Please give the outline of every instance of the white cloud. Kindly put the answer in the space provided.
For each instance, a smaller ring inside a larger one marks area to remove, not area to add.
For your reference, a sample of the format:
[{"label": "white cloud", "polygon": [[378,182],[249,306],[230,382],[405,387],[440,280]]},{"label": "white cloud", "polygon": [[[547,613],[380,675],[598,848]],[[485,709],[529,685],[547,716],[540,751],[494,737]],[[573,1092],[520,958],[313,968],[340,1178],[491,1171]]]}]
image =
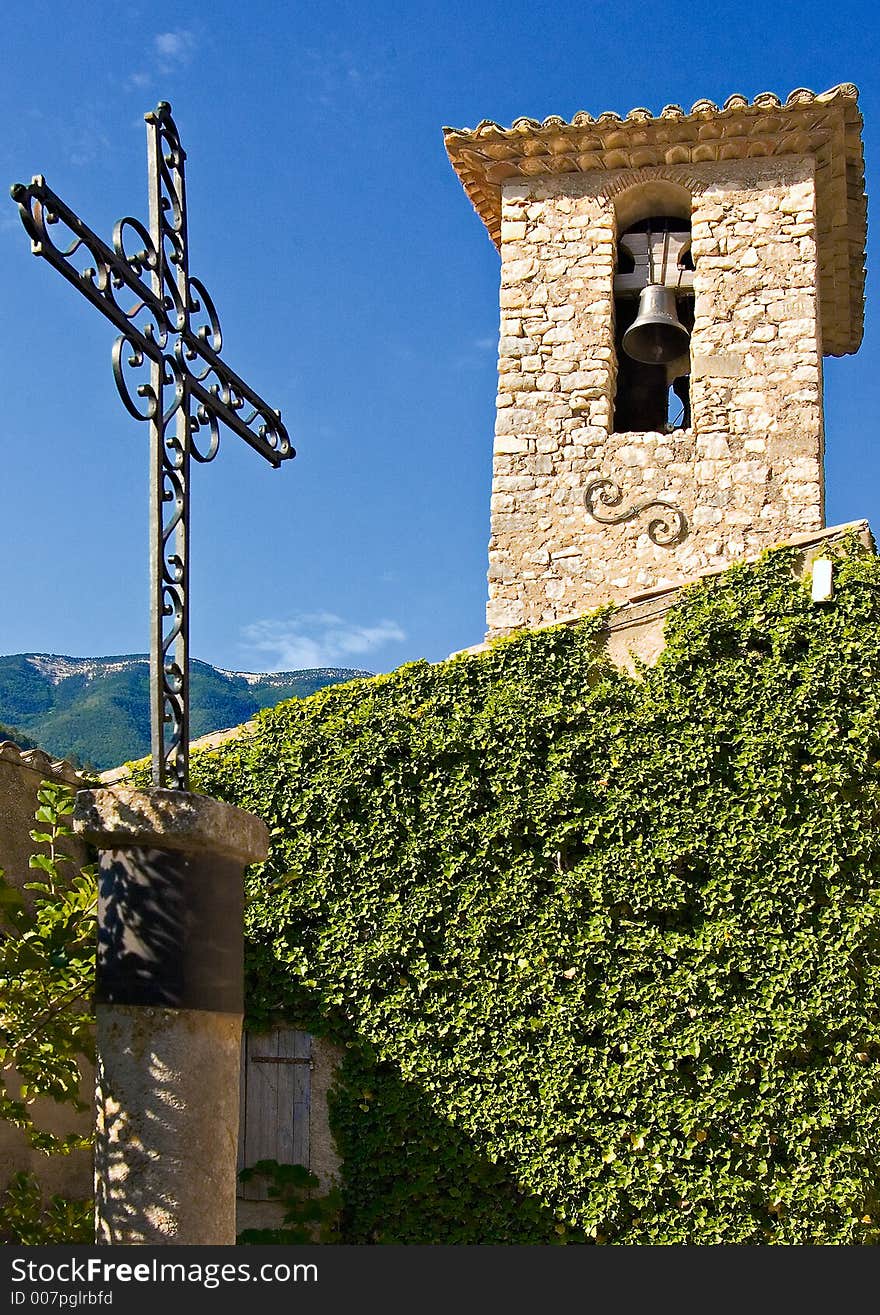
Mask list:
[{"label": "white cloud", "polygon": [[350,623],[331,612],[298,614],[287,620],[260,620],[243,628],[241,648],[261,656],[262,669],[278,671],[341,665],[361,665],[351,659],[362,659],[387,644],[405,639],[405,633],[396,621],[384,619],[367,626]]},{"label": "white cloud", "polygon": [[151,44],[152,48],[147,50],[149,67],[142,67],[129,74],[124,83],[127,90],[142,90],[156,82],[158,77],[163,77],[181,70],[191,63],[197,49],[196,33],[187,29],[180,29],[172,31],[163,32],[154,36]]},{"label": "white cloud", "polygon": [[450,361],[451,368],[461,371],[483,369],[487,367],[488,361],[496,353],[498,346],[498,333],[492,333],[471,338],[465,348],[459,348],[457,353]]},{"label": "white cloud", "polygon": [[166,72],[188,65],[195,53],[196,43],[194,32],[183,29],[174,31],[161,33],[154,38],[154,47],[160,62],[160,71]]},{"label": "white cloud", "polygon": [[110,149],[111,145],[110,138],[91,124],[85,127],[72,128],[69,136],[68,149],[70,163],[74,166],[81,167],[90,165]]},{"label": "white cloud", "polygon": [[304,53],[304,67],[305,79],[311,84],[313,97],[322,105],[338,105],[339,97],[346,94],[361,93],[367,83],[376,79],[377,71],[375,64],[366,80],[363,70],[349,50],[338,51],[306,49]]}]

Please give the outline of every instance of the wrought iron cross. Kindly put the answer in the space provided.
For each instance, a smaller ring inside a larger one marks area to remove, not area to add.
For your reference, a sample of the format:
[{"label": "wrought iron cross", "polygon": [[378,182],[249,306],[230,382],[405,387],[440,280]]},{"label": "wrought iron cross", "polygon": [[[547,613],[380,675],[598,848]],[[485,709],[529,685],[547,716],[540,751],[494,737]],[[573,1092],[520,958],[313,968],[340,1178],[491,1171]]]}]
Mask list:
[{"label": "wrought iron cross", "polygon": [[[111,249],[37,175],[28,186],[16,184],[10,189],[35,252],[47,260],[121,331],[113,347],[113,371],[119,393],[131,416],[151,423],[150,517],[151,614],[150,669],[151,737],[154,784],[184,790],[188,788],[189,729],[188,586],[189,562],[189,461],[210,462],[217,453],[222,422],[275,467],[296,455],[278,411],[274,410],[220,359],[222,337],[215,307],[203,284],[189,273],[184,164],[186,158],[168,103],[162,102],[147,116],[150,228],[127,216],[116,224]],[[61,240],[53,240],[49,228],[62,224]],[[126,310],[119,301],[132,295],[136,301]],[[149,285],[140,277],[149,271]]]}]

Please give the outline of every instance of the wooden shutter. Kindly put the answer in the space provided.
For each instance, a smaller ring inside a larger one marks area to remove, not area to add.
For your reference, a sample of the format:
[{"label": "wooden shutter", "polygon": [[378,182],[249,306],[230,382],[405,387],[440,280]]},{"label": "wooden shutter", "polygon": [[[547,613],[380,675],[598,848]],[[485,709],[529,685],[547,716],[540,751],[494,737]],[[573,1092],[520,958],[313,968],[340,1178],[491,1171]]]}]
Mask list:
[{"label": "wooden shutter", "polygon": [[[309,1167],[309,1120],[312,1035],[289,1027],[278,1027],[267,1033],[243,1033],[242,1050],[239,1150],[238,1168],[250,1166],[263,1159]],[[265,1180],[257,1178],[238,1187],[239,1197],[252,1200],[268,1200]]]}]

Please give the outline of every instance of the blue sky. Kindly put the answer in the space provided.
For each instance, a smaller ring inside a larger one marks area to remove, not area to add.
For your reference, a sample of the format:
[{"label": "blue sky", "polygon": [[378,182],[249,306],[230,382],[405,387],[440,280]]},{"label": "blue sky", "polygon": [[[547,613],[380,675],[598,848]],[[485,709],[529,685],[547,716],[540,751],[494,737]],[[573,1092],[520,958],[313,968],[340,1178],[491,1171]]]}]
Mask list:
[{"label": "blue sky", "polygon": [[[232,435],[225,435],[217,461],[192,472],[192,654],[223,666],[254,671],[331,664],[385,670],[421,656],[433,661],[483,638],[497,330],[498,258],[447,161],[440,128],[530,116],[692,104],[696,99],[857,83],[865,122],[869,232],[866,338],[858,355],[826,362],[827,523],[865,517],[880,527],[880,346],[874,204],[880,204],[880,18],[869,3],[684,4],[556,3],[271,3],[152,6],[10,2],[3,13],[2,172],[5,185],[39,174],[106,240],[122,215],[147,215],[144,111],[170,100],[187,153],[191,270],[205,282],[221,314],[225,360],[283,413],[299,455],[276,472]],[[0,202],[0,367],[3,381],[0,652],[49,651],[79,656],[144,651],[147,646],[147,430],[122,409],[110,371],[113,328],[44,262],[33,258],[12,201]]]}]

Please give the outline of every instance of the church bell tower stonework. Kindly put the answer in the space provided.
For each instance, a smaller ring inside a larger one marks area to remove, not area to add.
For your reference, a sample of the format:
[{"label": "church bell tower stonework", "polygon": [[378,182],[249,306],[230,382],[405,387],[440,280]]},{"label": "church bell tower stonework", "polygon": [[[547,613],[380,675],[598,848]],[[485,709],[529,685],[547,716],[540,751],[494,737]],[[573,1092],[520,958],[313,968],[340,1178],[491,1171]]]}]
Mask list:
[{"label": "church bell tower stonework", "polygon": [[[675,585],[824,525],[822,357],[857,351],[862,337],[866,211],[858,91],[847,83],[820,95],[797,89],[783,103],[774,95],[697,102],[689,113],[670,105],[655,117],[647,111],[516,121],[509,130],[487,121],[472,130],[443,130],[449,158],[501,255],[499,372],[489,555],[488,635],[549,624],[600,605]],[[671,362],[634,361],[622,342],[627,325],[656,327],[642,295],[647,285],[663,286],[684,352]]]}]

